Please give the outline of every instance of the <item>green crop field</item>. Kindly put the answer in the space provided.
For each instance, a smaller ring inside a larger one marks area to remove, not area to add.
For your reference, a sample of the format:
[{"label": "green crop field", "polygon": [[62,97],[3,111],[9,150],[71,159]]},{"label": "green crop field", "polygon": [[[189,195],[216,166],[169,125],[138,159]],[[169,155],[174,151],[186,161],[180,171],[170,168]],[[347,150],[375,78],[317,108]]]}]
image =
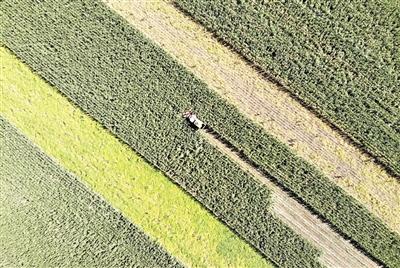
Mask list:
[{"label": "green crop field", "polygon": [[[263,240],[271,234],[273,221],[261,220],[268,206],[268,194],[265,188],[258,184],[186,127],[180,115],[187,107],[192,107],[219,132],[239,148],[262,169],[269,173],[372,255],[388,264],[396,264],[400,238],[374,217],[361,205],[324,177],[314,168],[292,154],[288,149],[241,116],[237,111],[210,92],[207,88],[131,27],[100,4],[83,4],[78,2],[65,8],[64,13],[56,12],[50,20],[42,14],[49,14],[52,1],[47,5],[41,6],[25,15],[23,8],[6,9],[10,17],[21,17],[20,27],[5,27],[4,42],[16,53],[78,105],[176,181],[225,222],[268,256],[272,251]],[[82,12],[97,19],[89,20],[79,17]],[[66,28],[63,21],[75,20]],[[54,31],[43,31],[52,25]],[[277,255],[277,263],[284,258]],[[96,46],[88,46],[88,40]],[[43,47],[34,44],[49,44]],[[29,26],[33,30],[25,32]],[[71,36],[67,41],[63,36]],[[213,170],[212,174],[204,170]],[[259,230],[255,234],[250,230]]]},{"label": "green crop field", "polygon": [[5,267],[107,267],[115,267],[130,266],[133,262],[139,267],[182,267],[178,262],[147,236],[118,213],[102,199],[94,194],[79,182],[77,178],[66,172],[25,138],[12,126],[0,117],[0,141],[2,155],[0,165],[0,212],[1,216],[0,233],[0,266]]},{"label": "green crop field", "polygon": [[75,107],[52,87],[35,74],[6,48],[0,48],[2,80],[0,87],[2,94],[0,114],[9,120],[48,155],[57,160],[60,165],[77,175],[85,183],[129,219],[172,254],[186,265],[196,266],[265,267],[272,266],[247,244],[214,218],[203,208],[169,180],[160,172],[152,167],[81,111]]},{"label": "green crop field", "polygon": [[[241,114],[237,108],[192,74],[159,46],[109,8],[103,1],[65,0],[47,0],[34,2],[29,0],[0,1],[1,61],[1,92],[0,114],[41,150],[44,158],[57,160],[57,165],[74,174],[71,178],[84,185],[89,199],[95,196],[133,228],[150,244],[129,257],[143,256],[149,258],[148,248],[157,247],[153,260],[167,263],[143,265],[150,266],[186,265],[192,267],[308,267],[335,266],[335,260],[352,258],[362,266],[400,267],[400,236],[313,165],[298,156],[287,146],[255,122]],[[390,4],[377,7],[374,2],[347,4],[342,8],[317,1],[309,2],[214,1],[180,0],[170,7],[179,8],[207,27],[217,37],[285,86],[295,97],[318,113],[309,116],[323,116],[364,147],[396,174],[398,170],[400,143],[399,129],[400,111],[395,84],[398,79],[395,41],[397,13]],[[190,108],[210,127],[195,131],[181,115]],[[347,43],[352,37],[372,41],[351,46]],[[365,29],[370,23],[382,31],[379,36]],[[253,174],[259,171],[268,183],[262,184]],[[379,12],[387,15],[387,20],[373,20]],[[15,171],[10,169],[4,178],[9,181]],[[317,222],[321,229],[310,228],[310,222]],[[30,225],[18,224],[18,228],[30,230]],[[10,234],[11,248],[17,248],[16,243]],[[43,260],[61,250],[56,247]],[[179,40],[179,35],[172,30],[167,32]],[[306,215],[295,214],[293,210],[311,213]],[[318,240],[315,230],[320,230],[322,240]],[[126,266],[110,263],[103,266]],[[50,235],[49,239],[57,240],[57,235]],[[251,167],[243,168],[242,160]],[[82,256],[90,258],[82,248]],[[101,230],[111,236],[113,231]],[[279,195],[276,186],[285,194]],[[6,133],[20,138],[20,134]],[[72,243],[66,237],[64,244]],[[32,256],[23,256],[29,262]],[[127,245],[130,251],[137,248]],[[375,6],[376,12],[368,13]],[[224,149],[214,145],[221,143]],[[32,240],[43,241],[36,236]],[[40,202],[31,205],[41,206]]]},{"label": "green crop field", "polygon": [[339,1],[333,2],[320,0],[314,1],[263,2],[258,0],[252,1],[176,0],[177,5],[188,13],[249,60],[275,79],[279,80],[289,90],[325,118],[334,124],[383,163],[395,174],[400,175],[400,48],[400,7],[397,1]]},{"label": "green crop field", "polygon": [[[99,121],[178,183],[224,222],[276,263],[291,266],[308,265],[316,266],[317,251],[268,212],[269,200],[269,191],[234,164],[226,157],[188,128],[181,118],[182,109],[190,105],[196,96],[183,95],[181,91],[202,85],[166,55],[104,6],[96,1],[90,4],[79,1],[64,6],[60,1],[48,1],[26,12],[24,1],[20,1],[18,6],[14,2],[5,9],[4,23],[10,23],[12,17],[18,16],[21,20],[18,27],[3,26],[4,43],[80,107]],[[24,36],[34,38],[46,38],[46,40],[31,40],[34,45],[29,46]],[[22,29],[24,33],[29,28],[33,30],[20,35],[13,30]],[[47,28],[52,30],[43,35],[36,32]],[[50,13],[56,3],[59,8],[57,13]],[[122,80],[115,80],[122,73],[126,74]],[[28,47],[39,49],[31,54]],[[94,19],[81,17],[82,12]],[[64,21],[75,21],[66,27]],[[89,40],[97,46],[87,46]],[[22,47],[13,42],[24,42]],[[46,47],[54,51],[48,54]],[[60,34],[62,38],[51,36]],[[63,40],[63,45],[55,42]],[[57,25],[63,29],[60,33]],[[13,41],[7,37],[13,35]],[[60,64],[65,68],[56,68]],[[54,57],[46,59],[45,55]],[[130,63],[136,59],[135,65]],[[47,44],[45,47],[38,44]]]}]

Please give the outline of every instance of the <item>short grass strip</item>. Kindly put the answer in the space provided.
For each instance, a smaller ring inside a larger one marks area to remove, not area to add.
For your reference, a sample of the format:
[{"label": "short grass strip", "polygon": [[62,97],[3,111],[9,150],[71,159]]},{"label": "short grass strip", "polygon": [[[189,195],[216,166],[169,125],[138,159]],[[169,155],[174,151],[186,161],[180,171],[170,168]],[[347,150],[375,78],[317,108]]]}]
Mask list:
[{"label": "short grass strip", "polygon": [[323,1],[261,1],[185,0],[176,0],[179,6],[249,60],[281,82],[307,105],[348,134],[354,141],[360,144],[396,175],[400,176],[400,40],[400,7],[396,1]]},{"label": "short grass strip", "polygon": [[2,94],[0,113],[11,121],[46,152],[66,168],[76,174],[96,192],[102,196],[125,216],[141,228],[170,252],[186,264],[196,267],[271,267],[271,265],[235,234],[213,217],[208,212],[159,172],[153,168],[126,146],[122,144],[98,124],[70,103],[52,87],[35,74],[6,49],[0,48],[1,66],[1,80],[0,87]]},{"label": "short grass strip", "polygon": [[218,217],[266,256],[278,265],[295,267],[304,266],[320,266],[317,261],[318,251],[291,230],[268,211],[270,195],[267,188],[243,171],[228,158],[190,129],[182,118],[182,112],[189,107],[202,104],[208,106],[208,114],[212,114],[214,108],[224,109],[226,104],[218,99],[181,66],[177,64],[159,48],[146,39],[126,22],[109,10],[99,1],[44,1],[36,5],[28,1],[3,2],[2,25],[4,41],[19,56],[78,105],[178,183]]},{"label": "short grass strip", "polygon": [[152,241],[141,231],[102,199],[80,183],[78,179],[67,172],[24,137],[12,126],[0,116],[0,145],[1,149],[0,168],[0,213],[1,217],[0,232],[0,266],[5,267],[155,267],[184,267],[156,243]]}]

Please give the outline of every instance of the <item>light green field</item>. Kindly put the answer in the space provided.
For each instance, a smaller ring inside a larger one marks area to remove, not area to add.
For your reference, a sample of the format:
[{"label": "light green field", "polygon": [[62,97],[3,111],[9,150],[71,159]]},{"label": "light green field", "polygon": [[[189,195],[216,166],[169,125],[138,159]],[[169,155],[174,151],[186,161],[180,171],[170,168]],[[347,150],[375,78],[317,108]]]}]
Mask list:
[{"label": "light green field", "polygon": [[14,268],[19,267],[123,267],[142,267],[179,268],[183,267],[173,258],[108,204],[42,152],[5,120],[0,115],[0,146],[1,150],[0,165],[0,267]]},{"label": "light green field", "polygon": [[30,139],[42,148],[44,152],[55,159],[64,167],[78,176],[92,189],[103,197],[124,215],[162,245],[169,252],[187,265],[199,267],[211,266],[228,267],[263,267],[271,265],[242,240],[221,223],[211,216],[207,211],[160,172],[156,170],[90,118],[70,103],[53,88],[36,75],[5,48],[0,48],[1,64],[1,79],[0,88],[2,92],[0,107],[0,114],[15,125]]}]

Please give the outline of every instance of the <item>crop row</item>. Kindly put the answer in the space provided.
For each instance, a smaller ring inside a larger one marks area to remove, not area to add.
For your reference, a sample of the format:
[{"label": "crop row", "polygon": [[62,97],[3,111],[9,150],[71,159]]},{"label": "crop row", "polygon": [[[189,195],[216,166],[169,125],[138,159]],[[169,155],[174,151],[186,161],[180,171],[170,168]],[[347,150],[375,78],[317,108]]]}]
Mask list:
[{"label": "crop row", "polygon": [[[396,45],[394,30],[399,27],[398,11],[381,9],[387,20],[386,27],[381,25],[383,19],[377,19],[380,24],[375,25],[369,14],[360,7],[361,15],[357,13],[356,18],[366,16],[364,24],[358,25],[349,14],[345,15],[346,10],[351,9],[352,2],[344,2],[337,7],[325,1],[305,1],[301,3],[294,1],[282,3],[278,1],[271,2],[251,1],[232,2],[205,0],[177,0],[178,5],[242,55],[264,71],[277,79],[308,106],[341,129],[356,142],[361,145],[384,164],[395,174],[400,175],[400,134],[399,130],[400,98],[397,56],[399,49]],[[370,28],[386,29],[371,35]],[[342,11],[342,5],[349,8]]]},{"label": "crop row", "polygon": [[[253,181],[239,170],[232,168],[232,164],[188,130],[182,122],[181,113],[184,109],[191,107],[198,111],[204,119],[269,173],[336,226],[340,230],[356,241],[375,256],[389,264],[393,262],[398,250],[398,236],[392,233],[360,205],[307,164],[290,153],[288,149],[239,115],[235,108],[228,105],[209,92],[204,85],[190,75],[161,51],[149,43],[138,33],[127,26],[122,21],[116,19],[106,26],[112,29],[112,37],[121,32],[112,43],[109,29],[102,35],[98,35],[99,40],[92,40],[96,36],[83,32],[78,32],[74,37],[75,42],[64,48],[56,41],[60,36],[32,35],[22,36],[11,31],[17,38],[7,40],[11,48],[52,82],[56,84],[63,92],[143,155],[162,169],[234,229],[244,236],[260,249],[262,245],[263,233],[267,235],[270,229],[256,224],[266,205],[263,190],[253,186]],[[34,44],[50,44],[50,48],[59,51],[55,55],[33,47],[19,47],[18,41],[23,43],[28,41]],[[61,27],[54,34],[72,34]],[[248,234],[249,231],[260,232],[258,235]],[[268,255],[271,248],[261,250]],[[87,45],[89,39],[96,45]],[[65,65],[65,60],[70,60],[70,65]],[[255,219],[244,224],[243,220]],[[89,30],[96,25],[87,25]],[[238,210],[229,210],[230,205]],[[103,20],[109,19],[111,15],[107,15]],[[242,204],[241,211],[236,205]],[[56,68],[59,63],[64,68]],[[66,53],[68,57],[59,58]],[[245,224],[252,224],[248,229]],[[86,25],[82,21],[79,26]],[[79,62],[75,60],[78,54]]]},{"label": "crop row", "polygon": [[211,94],[205,86],[174,61],[160,48],[154,45],[99,1],[44,1],[35,5],[22,1],[3,1],[2,32],[3,42],[21,58],[71,100],[175,181],[230,227],[276,264],[287,267],[318,266],[317,257],[319,253],[305,241],[268,212],[270,201],[269,191],[220,152],[205,141],[182,120],[182,111],[201,103],[209,109],[207,113],[211,114],[214,107],[227,105]]},{"label": "crop row", "polygon": [[[400,253],[400,237],[373,215],[361,204],[322,174],[319,170],[293,154],[289,148],[264,132],[260,127],[244,122],[241,116],[236,116],[235,110],[225,108],[224,112],[215,110],[213,115],[204,119],[212,125],[214,130],[220,133],[254,163],[260,170],[274,178],[280,184],[293,193],[314,211],[334,225],[339,232],[350,238],[373,256],[389,266],[397,268],[400,263],[398,257]],[[228,128],[226,125],[228,120],[223,121],[219,118],[225,113],[229,114],[232,121]],[[198,110],[203,111],[199,106]]]},{"label": "crop row", "polygon": [[[395,267],[399,265],[397,257],[400,252],[400,239],[398,235],[391,231],[378,219],[372,215],[358,202],[349,196],[341,189],[327,179],[324,175],[301,159],[292,154],[287,147],[265,134],[262,129],[252,124],[244,122],[240,116],[236,116],[236,112],[225,109],[220,112],[216,108],[211,116],[205,118],[213,127],[216,131],[220,133],[258,165],[260,169],[274,177],[277,181],[291,191],[315,211],[329,221],[342,233],[349,237],[373,256],[390,266]],[[229,17],[243,10],[238,8],[236,10],[230,9],[228,4],[222,4],[218,1],[209,2],[209,6],[216,6],[213,14],[222,14],[226,11]],[[246,24],[242,24],[230,17],[232,21],[221,15],[212,22],[226,26],[231,24],[240,29]],[[209,9],[202,6],[204,2],[188,1],[184,4],[202,12],[200,15],[208,14]],[[219,120],[224,114],[229,114],[231,124],[227,124],[227,119]],[[251,16],[235,16],[236,19],[245,18],[251,18]],[[224,30],[220,29],[215,32],[219,34]],[[199,108],[202,114],[206,112]],[[255,50],[260,47],[254,46]]]},{"label": "crop row", "polygon": [[[325,54],[330,56],[330,61],[340,64],[342,68],[346,68],[363,77],[368,77],[366,83],[380,86],[373,88],[366,86],[361,94],[371,100],[375,100],[384,109],[380,111],[384,117],[395,119],[399,106],[395,107],[394,103],[399,104],[399,100],[395,100],[385,93],[393,89],[394,78],[398,76],[397,73],[391,73],[389,80],[388,75],[395,66],[395,49],[394,36],[391,30],[396,18],[393,14],[389,15],[390,11],[375,4],[371,1],[365,6],[358,1],[346,2],[306,1],[302,3],[297,1],[293,1],[272,7],[280,10],[285,13],[285,18],[290,28],[298,30],[306,28],[311,30],[303,33],[306,37],[301,41],[306,42],[305,47],[318,48]],[[384,24],[378,23],[384,19]],[[373,28],[373,33],[369,30]],[[352,40],[351,44],[348,40]]]},{"label": "crop row", "polygon": [[143,267],[184,267],[156,243],[99,197],[82,185],[77,178],[68,173],[43,153],[6,121],[0,117],[0,135],[2,155],[0,169],[1,199],[2,222],[0,229],[2,243],[0,256],[2,265],[10,267],[27,266],[53,266],[118,267],[130,266],[134,263]]},{"label": "crop row", "polygon": [[[399,77],[399,73],[393,71],[398,63],[397,53],[400,51],[396,39],[396,33],[392,30],[399,26],[399,19],[400,13],[398,9],[394,9],[390,4],[386,4],[378,1],[363,1],[358,0],[350,2],[340,1],[336,2],[318,1],[304,1],[303,5],[298,2],[291,2],[295,7],[289,7],[289,11],[297,15],[297,20],[301,15],[302,23],[307,23],[307,27],[316,27],[317,29],[312,31],[315,33],[314,39],[318,38],[318,33],[322,32],[321,26],[325,26],[329,31],[324,31],[324,39],[328,41],[320,44],[325,52],[334,42],[335,46],[335,57],[341,52],[341,57],[344,62],[348,64],[361,75],[367,76],[379,86],[374,92],[371,88],[365,88],[369,98],[379,98],[384,101],[379,103],[386,109],[391,110],[394,114],[399,113],[400,104],[400,100],[391,98],[390,91],[394,89],[393,84]],[[306,14],[298,12],[303,9]],[[353,41],[349,44],[348,39]]]},{"label": "crop row", "polygon": [[[170,180],[106,130],[81,110],[71,103],[54,88],[36,74],[10,51],[0,47],[0,57],[2,62],[0,90],[1,94],[0,114],[10,121],[34,143],[64,168],[74,174],[93,191],[101,196],[127,219],[131,221],[168,251],[172,255],[190,267],[241,267],[245,265],[251,267],[271,267],[272,265],[248,244],[230,231],[230,230],[190,196]],[[199,221],[204,226],[208,228],[199,228]]]}]

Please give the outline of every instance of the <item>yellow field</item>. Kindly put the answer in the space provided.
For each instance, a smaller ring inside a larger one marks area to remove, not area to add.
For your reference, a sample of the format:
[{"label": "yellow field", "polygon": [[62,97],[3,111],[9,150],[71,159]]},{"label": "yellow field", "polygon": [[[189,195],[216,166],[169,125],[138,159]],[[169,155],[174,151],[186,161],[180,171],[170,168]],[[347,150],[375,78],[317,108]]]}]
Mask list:
[{"label": "yellow field", "polygon": [[126,146],[122,144],[113,136],[72,104],[15,57],[10,51],[2,47],[0,51],[1,63],[1,80],[0,87],[2,94],[0,106],[0,114],[18,128],[47,154],[76,175],[86,184],[110,203],[126,217],[137,225],[173,255],[189,266],[204,267],[270,267],[271,265],[242,240],[216,219],[188,195],[174,184],[159,171],[152,167]]}]

